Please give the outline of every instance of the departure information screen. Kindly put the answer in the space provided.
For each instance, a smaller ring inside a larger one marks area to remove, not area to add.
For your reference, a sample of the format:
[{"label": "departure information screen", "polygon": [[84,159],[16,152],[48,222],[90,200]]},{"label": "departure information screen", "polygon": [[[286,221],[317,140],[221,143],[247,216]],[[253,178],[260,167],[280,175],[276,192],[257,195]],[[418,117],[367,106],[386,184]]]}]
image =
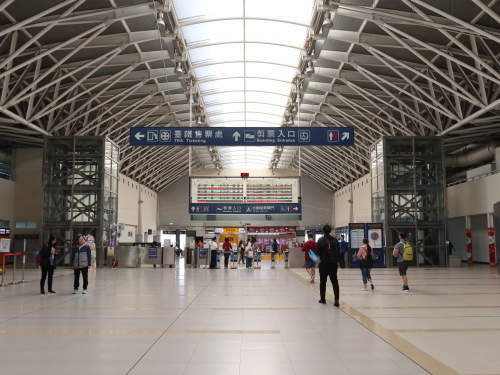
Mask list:
[{"label": "departure information screen", "polygon": [[240,203],[251,204],[274,203],[299,203],[300,189],[300,181],[298,177],[277,178],[258,177],[243,179],[236,177],[232,178],[191,178],[190,191],[191,203]]},{"label": "departure information screen", "polygon": [[236,180],[232,183],[217,181],[208,181],[211,183],[202,183],[195,185],[194,195],[196,203],[207,203],[213,202],[215,203],[228,202],[237,203],[235,202],[243,203],[244,199],[243,191],[244,187],[242,182],[237,183]]}]

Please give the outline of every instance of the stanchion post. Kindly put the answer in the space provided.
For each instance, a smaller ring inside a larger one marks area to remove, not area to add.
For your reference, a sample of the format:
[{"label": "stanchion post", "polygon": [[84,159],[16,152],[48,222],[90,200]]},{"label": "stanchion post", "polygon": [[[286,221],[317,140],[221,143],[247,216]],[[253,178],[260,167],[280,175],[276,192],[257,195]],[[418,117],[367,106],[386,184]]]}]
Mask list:
[{"label": "stanchion post", "polygon": [[26,282],[24,278],[25,276],[25,266],[26,260],[25,256],[26,252],[26,237],[23,241],[23,245],[22,260],[22,277],[20,283],[24,283]]},{"label": "stanchion post", "polygon": [[275,269],[275,253],[272,249],[271,252],[271,269]]},{"label": "stanchion post", "polygon": [[4,283],[5,267],[5,255],[1,258],[3,259],[2,274],[2,282],[0,286],[4,286],[8,285]]},{"label": "stanchion post", "polygon": [[12,285],[16,284],[15,283],[15,278],[16,262],[17,264],[16,260],[17,258],[16,253],[13,253],[14,260],[13,269],[13,273],[12,271],[13,276],[12,281]]},{"label": "stanchion post", "polygon": [[260,263],[260,254],[261,254],[260,250],[256,250],[258,251],[255,251],[255,262],[254,269],[259,269],[261,268]]},{"label": "stanchion post", "polygon": [[220,264],[221,260],[221,252],[218,250],[217,249],[216,255],[217,263],[217,267],[215,268],[219,269],[221,268]]},{"label": "stanchion post", "polygon": [[23,283],[28,282],[24,279],[25,275],[25,270],[26,258],[25,249],[22,253],[22,278],[20,282],[21,283]]},{"label": "stanchion post", "polygon": [[288,269],[289,267],[289,261],[288,257],[289,253],[289,250],[288,250],[284,252],[285,256],[285,268]]},{"label": "stanchion post", "polygon": [[232,251],[231,254],[231,269],[237,269],[236,260],[237,262],[238,251]]}]

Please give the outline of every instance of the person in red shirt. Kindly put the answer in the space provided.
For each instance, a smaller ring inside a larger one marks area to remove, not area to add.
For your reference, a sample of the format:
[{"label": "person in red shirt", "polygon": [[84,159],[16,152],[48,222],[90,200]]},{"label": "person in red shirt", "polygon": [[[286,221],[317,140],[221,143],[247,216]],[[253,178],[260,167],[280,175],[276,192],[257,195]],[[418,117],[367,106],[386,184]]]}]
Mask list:
[{"label": "person in red shirt", "polygon": [[222,247],[223,247],[224,255],[224,265],[227,270],[232,247],[232,245],[229,241],[229,239],[230,238],[226,237]]},{"label": "person in red shirt", "polygon": [[311,234],[308,234],[308,239],[309,240],[304,243],[302,248],[302,252],[304,252],[305,258],[305,264],[306,270],[310,276],[310,282],[312,283],[314,282],[315,274],[315,266],[316,262],[311,259],[309,255],[309,250],[312,250],[316,255],[316,242],[313,238],[313,234],[309,233]]}]

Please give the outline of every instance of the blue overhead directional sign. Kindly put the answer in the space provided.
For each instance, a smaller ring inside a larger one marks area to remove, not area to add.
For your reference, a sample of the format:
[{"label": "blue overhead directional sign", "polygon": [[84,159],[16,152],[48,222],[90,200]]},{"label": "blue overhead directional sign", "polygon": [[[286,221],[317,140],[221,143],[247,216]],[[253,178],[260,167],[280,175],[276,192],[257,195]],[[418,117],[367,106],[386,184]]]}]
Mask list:
[{"label": "blue overhead directional sign", "polygon": [[253,204],[231,204],[197,203],[195,204],[189,204],[189,212],[192,214],[288,214],[292,213],[299,214],[301,213],[301,204],[292,203],[286,204],[275,204],[271,203]]},{"label": "blue overhead directional sign", "polygon": [[130,132],[130,145],[135,146],[260,146],[350,146],[354,145],[354,128],[350,127],[283,127],[249,128],[193,127],[131,127]]}]

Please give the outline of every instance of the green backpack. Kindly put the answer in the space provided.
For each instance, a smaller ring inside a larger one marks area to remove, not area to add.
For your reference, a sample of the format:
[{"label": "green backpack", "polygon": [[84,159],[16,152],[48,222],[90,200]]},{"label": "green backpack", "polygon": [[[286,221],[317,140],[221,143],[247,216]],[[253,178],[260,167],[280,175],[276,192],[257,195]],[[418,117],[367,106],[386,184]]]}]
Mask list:
[{"label": "green backpack", "polygon": [[413,260],[414,255],[412,246],[411,246],[409,242],[400,242],[403,246],[404,247],[402,255],[402,257],[405,261],[409,261]]}]

